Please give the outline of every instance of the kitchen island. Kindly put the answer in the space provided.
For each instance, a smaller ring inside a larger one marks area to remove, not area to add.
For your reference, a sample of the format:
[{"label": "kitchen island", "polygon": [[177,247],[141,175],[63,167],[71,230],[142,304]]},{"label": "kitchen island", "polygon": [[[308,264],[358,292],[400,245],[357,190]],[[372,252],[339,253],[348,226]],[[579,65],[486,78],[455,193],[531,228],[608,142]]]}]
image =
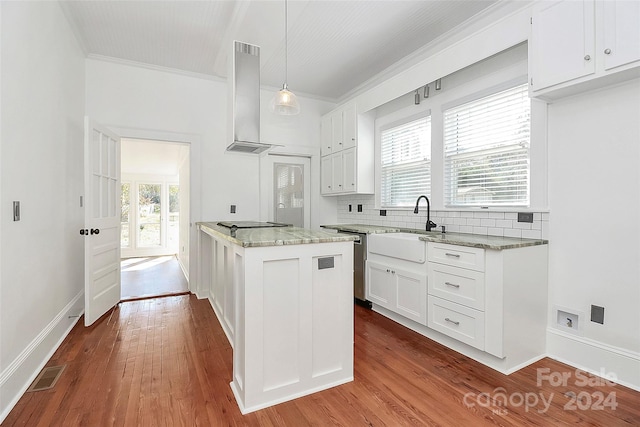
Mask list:
[{"label": "kitchen island", "polygon": [[241,412],[247,413],[348,382],[353,380],[353,241],[356,237],[293,227],[230,229],[213,222],[198,223],[199,269],[199,296],[208,298],[233,348],[233,375],[231,386]]}]

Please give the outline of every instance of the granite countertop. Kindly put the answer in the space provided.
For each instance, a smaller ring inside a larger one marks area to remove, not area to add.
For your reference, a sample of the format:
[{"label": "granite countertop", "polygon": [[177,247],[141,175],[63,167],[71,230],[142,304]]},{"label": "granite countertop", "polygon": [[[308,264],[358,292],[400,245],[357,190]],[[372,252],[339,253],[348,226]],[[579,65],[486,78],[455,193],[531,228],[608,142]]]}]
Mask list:
[{"label": "granite countertop", "polygon": [[400,232],[421,234],[420,240],[429,242],[440,243],[488,249],[501,250],[548,244],[548,240],[540,239],[532,239],[492,236],[449,232],[443,233],[434,231],[430,232],[422,230],[397,227],[389,227],[359,224],[336,224],[334,225],[322,225],[323,228],[360,233],[372,234],[383,233],[391,233]]},{"label": "granite countertop", "polygon": [[206,231],[240,246],[245,247],[258,247],[288,245],[294,245],[318,243],[339,242],[351,241],[356,240],[356,236],[344,234],[338,234],[322,231],[317,231],[290,226],[286,227],[262,228],[249,228],[237,229],[234,236],[229,228],[217,225],[217,221],[213,222],[198,222],[197,226]]}]

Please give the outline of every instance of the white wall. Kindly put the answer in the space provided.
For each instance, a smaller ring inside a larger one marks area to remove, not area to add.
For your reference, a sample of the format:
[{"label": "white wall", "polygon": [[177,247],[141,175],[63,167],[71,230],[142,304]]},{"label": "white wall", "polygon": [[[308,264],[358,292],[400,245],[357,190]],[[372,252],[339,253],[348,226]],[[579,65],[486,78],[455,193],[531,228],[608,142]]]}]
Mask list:
[{"label": "white wall", "polygon": [[[165,134],[180,134],[180,141],[192,143],[191,183],[201,183],[200,192],[193,186],[191,196],[191,222],[234,219],[239,220],[254,220],[259,218],[259,156],[228,153],[224,150],[230,142],[227,138],[227,86],[225,82],[98,60],[90,59],[86,61],[86,98],[87,114],[99,123],[128,134],[121,136],[140,137],[140,133]],[[271,92],[262,90],[261,131],[263,141],[287,145],[283,150],[296,151],[319,151],[320,117],[333,108],[334,104],[300,97],[301,115],[282,118],[269,112],[267,107]],[[313,208],[322,211],[331,223],[336,221],[336,200],[319,197],[319,166],[315,173],[317,185],[311,184],[316,202]],[[195,226],[191,226],[191,252],[196,253]],[[230,204],[237,205],[237,214],[230,214]],[[194,264],[190,264],[192,278]],[[192,149],[197,141],[198,150]]]},{"label": "white wall", "polygon": [[[550,304],[583,313],[581,336],[556,336],[555,319],[550,320],[549,352],[555,356],[595,370],[604,368],[640,388],[640,79],[624,84],[586,93],[549,105],[549,197],[551,210],[549,270]],[[622,366],[613,364],[604,356],[596,356],[602,349],[619,353],[633,365],[636,370],[621,372]],[[604,325],[589,322],[591,304],[605,307]],[[575,338],[584,344],[576,347]]]},{"label": "white wall", "polygon": [[[83,224],[83,210],[78,202],[83,190],[83,126],[84,104],[84,57],[57,2],[1,2],[1,33],[2,77],[0,126],[1,130],[2,216],[1,222],[0,333],[0,422],[77,319],[67,316],[81,314],[83,303],[83,239],[78,232]],[[12,222],[11,207],[14,200],[21,201],[22,215],[20,222]]]}]

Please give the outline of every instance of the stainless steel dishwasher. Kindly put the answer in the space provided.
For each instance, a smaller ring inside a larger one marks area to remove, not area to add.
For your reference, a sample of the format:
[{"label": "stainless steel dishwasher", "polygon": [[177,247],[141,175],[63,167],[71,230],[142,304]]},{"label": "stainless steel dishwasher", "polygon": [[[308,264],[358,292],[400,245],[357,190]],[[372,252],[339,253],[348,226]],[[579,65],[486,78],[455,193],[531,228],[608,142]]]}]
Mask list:
[{"label": "stainless steel dishwasher", "polygon": [[356,304],[371,308],[371,302],[366,299],[366,289],[365,272],[367,253],[367,234],[340,230],[338,233],[349,234],[358,236],[358,239],[354,243],[354,281],[354,300]]}]

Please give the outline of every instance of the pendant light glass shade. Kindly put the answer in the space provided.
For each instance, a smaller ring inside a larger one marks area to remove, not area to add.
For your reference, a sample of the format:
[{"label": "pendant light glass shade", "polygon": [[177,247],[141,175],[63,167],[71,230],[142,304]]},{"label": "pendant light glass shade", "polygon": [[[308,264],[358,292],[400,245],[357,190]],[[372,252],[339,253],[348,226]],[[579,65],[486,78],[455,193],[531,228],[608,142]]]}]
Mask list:
[{"label": "pendant light glass shade", "polygon": [[276,94],[272,99],[270,105],[270,109],[277,114],[282,115],[297,115],[300,111],[300,107],[295,94],[289,91],[285,82],[282,89],[276,93]]},{"label": "pendant light glass shade", "polygon": [[300,111],[300,107],[295,94],[288,90],[287,84],[288,52],[288,13],[287,0],[285,0],[285,80],[282,89],[275,94],[270,103],[270,109],[275,113],[281,115],[297,115]]}]

